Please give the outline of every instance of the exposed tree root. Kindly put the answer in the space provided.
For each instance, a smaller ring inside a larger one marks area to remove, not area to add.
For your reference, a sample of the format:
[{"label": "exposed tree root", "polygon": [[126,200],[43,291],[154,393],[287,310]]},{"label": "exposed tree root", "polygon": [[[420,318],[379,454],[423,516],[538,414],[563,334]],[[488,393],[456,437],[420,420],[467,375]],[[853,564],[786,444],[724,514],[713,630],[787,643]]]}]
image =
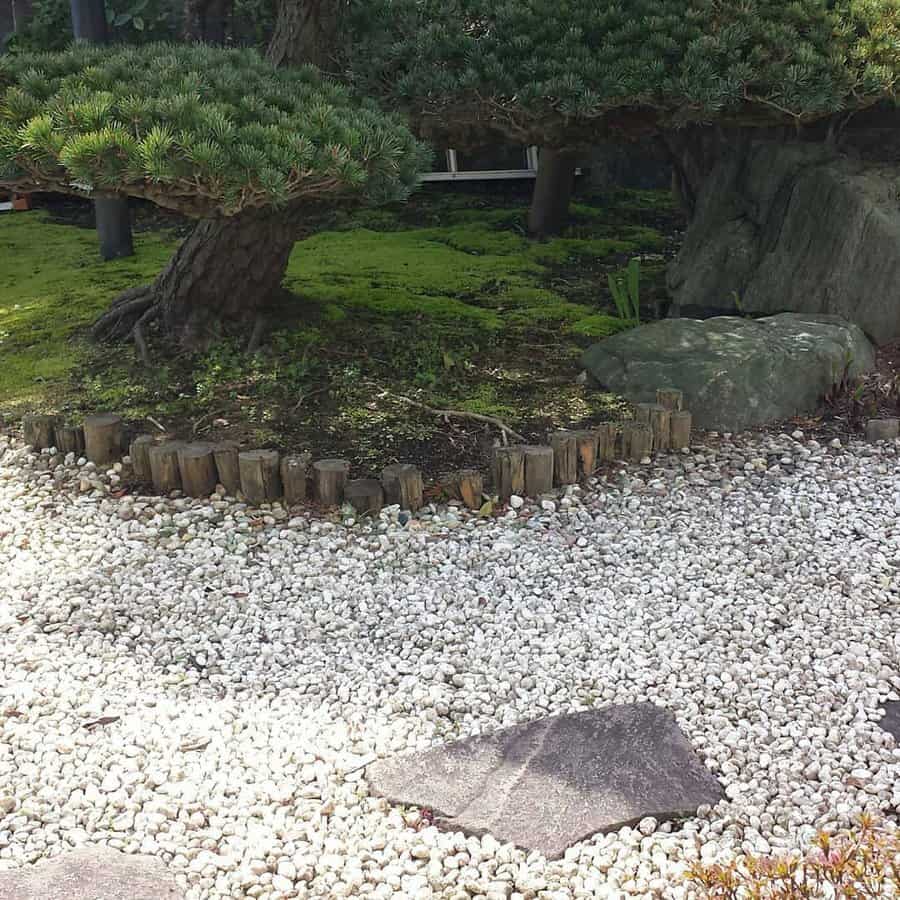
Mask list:
[{"label": "exposed tree root", "polygon": [[106,313],[102,314],[94,323],[91,330],[92,337],[98,341],[111,341],[122,340],[132,336],[136,325],[143,320],[146,314],[153,309],[155,315],[154,305],[157,299],[151,285],[145,285],[124,291]]},{"label": "exposed tree root", "polygon": [[392,398],[423,410],[435,416],[447,419],[453,418],[470,420],[492,425],[499,430],[504,444],[508,444],[507,435],[524,444],[526,439],[507,425],[501,420],[490,416],[458,410],[434,408],[404,396],[395,394],[387,394]]}]

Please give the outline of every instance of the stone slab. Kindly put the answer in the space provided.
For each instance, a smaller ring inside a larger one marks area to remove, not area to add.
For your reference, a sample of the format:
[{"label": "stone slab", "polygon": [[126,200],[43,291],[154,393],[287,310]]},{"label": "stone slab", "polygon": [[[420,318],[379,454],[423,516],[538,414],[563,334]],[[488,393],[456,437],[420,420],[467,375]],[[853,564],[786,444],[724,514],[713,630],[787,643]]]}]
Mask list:
[{"label": "stone slab", "polygon": [[693,815],[700,805],[717,803],[724,796],[720,785],[690,745],[671,713],[648,702],[615,706],[541,719],[493,733],[375,762],[368,767],[367,776],[372,792],[393,802],[431,809],[438,827],[478,835],[489,833],[497,839],[553,859],[561,857],[568,847],[598,832],[610,832],[651,815],[661,821]]},{"label": "stone slab", "polygon": [[879,722],[880,727],[894,737],[898,744],[900,744],[900,701],[889,701],[884,703],[885,713],[884,717]]},{"label": "stone slab", "polygon": [[99,847],[78,850],[42,861],[33,866],[0,872],[0,900],[183,900],[183,895],[177,887],[174,878],[161,860],[154,857],[124,854],[110,849]]},{"label": "stone slab", "polygon": [[817,411],[828,391],[846,375],[852,378],[871,370],[875,361],[874,347],[859,327],[836,316],[789,313],[758,319],[723,316],[702,320],[682,318],[668,319],[634,328],[598,342],[586,350],[581,360],[593,380],[604,388],[621,395],[634,403],[655,402],[657,388],[678,388],[684,393],[684,408],[691,411],[695,427],[725,431],[735,431],[772,424]]}]

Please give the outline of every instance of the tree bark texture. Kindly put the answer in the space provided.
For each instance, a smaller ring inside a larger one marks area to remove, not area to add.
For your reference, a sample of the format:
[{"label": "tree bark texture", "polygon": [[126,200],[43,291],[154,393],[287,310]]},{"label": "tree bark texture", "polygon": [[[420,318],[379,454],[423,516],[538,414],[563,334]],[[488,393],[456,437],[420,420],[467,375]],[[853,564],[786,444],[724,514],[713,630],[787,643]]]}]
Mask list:
[{"label": "tree bark texture", "polygon": [[153,284],[129,290],[121,295],[110,310],[95,323],[94,336],[99,339],[125,338],[136,327],[154,320],[160,321],[164,332],[183,347],[202,347],[216,338],[230,325],[248,325],[269,299],[278,292],[296,236],[290,216],[274,214],[202,220],[185,240]]},{"label": "tree bark texture", "polygon": [[267,57],[275,66],[312,64],[325,71],[334,70],[335,54],[340,36],[340,28],[345,4],[344,0],[279,0],[275,30],[267,51]]},{"label": "tree bark texture", "polygon": [[528,230],[531,235],[539,237],[559,234],[568,222],[570,202],[574,185],[575,173],[578,157],[577,153],[545,147],[541,149],[538,170],[528,220]]}]

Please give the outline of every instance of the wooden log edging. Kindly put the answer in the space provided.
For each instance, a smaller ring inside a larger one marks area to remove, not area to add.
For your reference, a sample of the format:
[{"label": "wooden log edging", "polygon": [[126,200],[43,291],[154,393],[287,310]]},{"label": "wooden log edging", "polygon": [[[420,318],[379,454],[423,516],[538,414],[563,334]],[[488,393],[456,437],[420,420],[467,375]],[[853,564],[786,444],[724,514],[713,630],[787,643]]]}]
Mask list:
[{"label": "wooden log edging", "polygon": [[381,482],[376,479],[357,479],[348,481],[344,488],[344,499],[361,516],[368,516],[375,517],[380,513],[383,507],[384,495]]},{"label": "wooden log edging", "polygon": [[285,455],[281,460],[280,471],[285,501],[288,506],[298,505],[305,501],[307,494],[307,481],[311,460],[311,453]]},{"label": "wooden log edging", "polygon": [[386,501],[388,505],[399,505],[401,509],[416,512],[424,503],[424,482],[421,472],[415,465],[399,463],[386,466],[382,472],[381,482],[383,487]]},{"label": "wooden log edging", "polygon": [[[420,468],[404,462],[385,467],[380,478],[349,479],[350,463],[339,458],[313,461],[310,453],[281,454],[271,449],[241,449],[235,441],[187,443],[155,434],[140,434],[131,439],[128,452],[135,479],[164,495],[179,491],[194,498],[212,497],[217,491],[257,506],[280,501],[287,507],[298,506],[311,498],[330,509],[346,503],[360,516],[376,516],[387,503],[415,513],[424,506],[424,482]],[[492,492],[486,492],[483,474],[472,468],[455,473],[448,484],[452,495],[471,510],[479,510],[492,495],[507,503],[512,497],[538,497],[592,477],[601,465],[618,460],[640,463],[659,450],[683,451],[690,447],[692,416],[684,407],[682,391],[662,386],[656,393],[656,402],[636,404],[634,420],[602,423],[593,428],[574,431],[562,429],[549,434],[547,444],[521,444],[495,447],[491,462]],[[31,413],[22,418],[24,439],[37,453],[53,448],[65,454],[82,454],[97,466],[111,465],[123,457],[124,420],[113,412],[86,416],[83,426],[68,424],[55,415]],[[896,439],[900,433],[900,421],[888,418],[869,421],[866,432],[869,441]]]},{"label": "wooden log edging", "polygon": [[214,493],[218,480],[213,448],[210,444],[202,443],[190,443],[179,449],[177,456],[183,492],[188,496],[196,498],[209,497]]},{"label": "wooden log edging", "polygon": [[82,426],[62,425],[57,425],[54,432],[55,444],[58,451],[65,454],[72,453],[79,457],[85,450],[84,431]]},{"label": "wooden log edging", "polygon": [[185,446],[185,442],[170,440],[155,445],[149,448],[148,453],[152,484],[156,493],[165,495],[177,490],[181,490],[181,477],[178,459],[178,451]]},{"label": "wooden log edging", "polygon": [[54,446],[55,429],[58,421],[57,417],[52,415],[30,414],[23,417],[23,431],[25,443],[38,451]]},{"label": "wooden log edging", "polygon": [[250,503],[258,505],[279,499],[283,493],[280,471],[280,456],[277,451],[269,449],[239,451],[238,456],[241,490]]},{"label": "wooden log edging", "polygon": [[343,459],[324,459],[313,463],[312,472],[315,499],[322,505],[328,507],[340,506],[344,499],[344,492],[350,469],[350,463]]},{"label": "wooden log edging", "polygon": [[213,454],[220,483],[225,490],[227,495],[234,497],[240,492],[241,486],[239,460],[239,445],[233,441],[221,441],[213,445]]},{"label": "wooden log edging", "polygon": [[109,413],[86,416],[83,424],[86,458],[97,465],[104,465],[111,464],[121,459],[122,455],[123,427],[123,420],[119,415]]}]

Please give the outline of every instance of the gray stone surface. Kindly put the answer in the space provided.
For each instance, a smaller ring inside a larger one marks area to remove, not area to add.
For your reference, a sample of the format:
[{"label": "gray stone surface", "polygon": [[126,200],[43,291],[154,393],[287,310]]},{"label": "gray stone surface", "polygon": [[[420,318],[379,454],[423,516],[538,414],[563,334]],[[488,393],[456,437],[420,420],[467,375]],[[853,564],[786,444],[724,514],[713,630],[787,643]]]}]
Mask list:
[{"label": "gray stone surface", "polygon": [[366,774],[373,793],[395,802],[430,808],[439,827],[478,835],[489,833],[497,839],[559,859],[567,847],[598,832],[607,832],[650,816],[662,820],[692,815],[701,804],[715,804],[722,796],[721,787],[690,746],[671,713],[650,703],[613,706],[543,719],[417,753],[381,760],[369,766]]},{"label": "gray stone surface", "polygon": [[34,866],[7,871],[0,871],[0,900],[182,900],[183,896],[163,862],[155,857],[128,855],[102,847],[78,850],[43,861]]},{"label": "gray stone surface", "polygon": [[702,320],[680,318],[663,320],[620,333],[590,347],[583,355],[583,364],[596,383],[637,403],[655,401],[657,387],[671,387],[683,390],[685,408],[691,410],[696,427],[732,431],[774,423],[816,411],[828,390],[841,379],[848,364],[851,378],[874,367],[874,348],[860,328],[838,317],[787,313],[759,319],[725,316]]},{"label": "gray stone surface", "polygon": [[885,714],[879,723],[880,727],[892,735],[900,745],[900,701],[889,701],[884,704],[885,710]]},{"label": "gray stone surface", "polygon": [[736,296],[745,312],[766,314],[786,311],[839,315],[857,324],[878,344],[900,339],[900,207],[897,202],[898,166],[889,153],[877,153],[872,161],[838,154],[820,142],[802,143],[758,141],[734,153],[720,152],[717,164],[704,183],[681,250],[667,273],[669,293],[682,306],[734,308]]}]

